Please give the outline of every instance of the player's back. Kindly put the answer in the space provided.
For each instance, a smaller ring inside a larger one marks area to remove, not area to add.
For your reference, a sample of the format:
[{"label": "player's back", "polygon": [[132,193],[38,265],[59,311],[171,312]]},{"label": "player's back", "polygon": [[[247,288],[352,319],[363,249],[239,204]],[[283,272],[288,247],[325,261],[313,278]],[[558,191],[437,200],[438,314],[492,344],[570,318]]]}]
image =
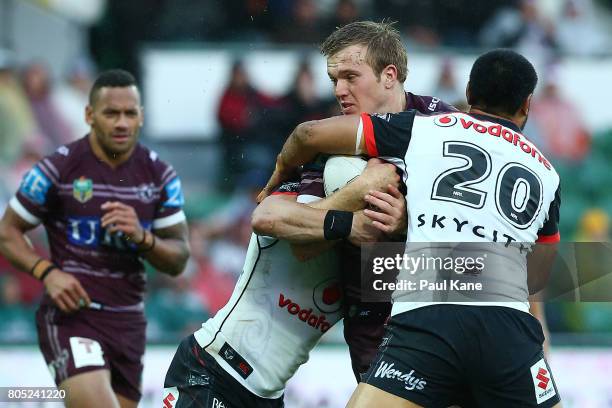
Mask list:
[{"label": "player's back", "polygon": [[[475,301],[496,303],[526,311],[528,298],[526,259],[527,250],[536,240],[557,240],[558,200],[559,178],[554,168],[513,122],[496,117],[455,112],[431,116],[420,116],[413,111],[395,115],[371,116],[378,155],[402,158],[395,162],[405,170],[406,196],[409,215],[406,254],[413,258],[421,258],[424,266],[415,270],[401,269],[398,279],[433,282],[454,277],[463,282],[480,282],[484,287],[474,299],[475,292],[467,293],[434,286],[397,291],[393,295],[395,302],[392,313],[424,305],[418,302],[463,302]],[[449,274],[447,268],[441,268],[440,263],[448,258],[481,258],[474,272]]]},{"label": "player's back", "polygon": [[487,116],[453,113],[429,117],[415,116],[411,138],[406,156],[408,199],[411,213],[407,240],[415,242],[472,242],[532,243],[538,239],[538,233],[546,222],[549,207],[554,200],[559,184],[559,177],[554,169],[535,145],[528,140],[512,122]]},{"label": "player's back", "polygon": [[223,369],[250,391],[261,397],[277,398],[282,395],[286,383],[300,365],[306,362],[310,351],[329,328],[341,318],[341,289],[338,282],[336,257],[334,251],[328,251],[306,262],[300,262],[293,256],[289,243],[278,239],[252,234],[243,271],[228,303],[212,318],[207,321],[194,335],[200,346],[213,356]]}]

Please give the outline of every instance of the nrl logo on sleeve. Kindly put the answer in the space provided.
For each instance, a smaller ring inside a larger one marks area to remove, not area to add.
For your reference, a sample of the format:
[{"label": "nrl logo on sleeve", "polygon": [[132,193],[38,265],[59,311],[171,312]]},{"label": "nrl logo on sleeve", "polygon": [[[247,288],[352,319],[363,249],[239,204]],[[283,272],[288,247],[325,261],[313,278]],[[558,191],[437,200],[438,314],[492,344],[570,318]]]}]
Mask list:
[{"label": "nrl logo on sleeve", "polygon": [[87,179],[83,176],[78,179],[74,180],[73,185],[73,196],[78,202],[84,203],[91,199],[93,195],[93,183],[91,179]]}]

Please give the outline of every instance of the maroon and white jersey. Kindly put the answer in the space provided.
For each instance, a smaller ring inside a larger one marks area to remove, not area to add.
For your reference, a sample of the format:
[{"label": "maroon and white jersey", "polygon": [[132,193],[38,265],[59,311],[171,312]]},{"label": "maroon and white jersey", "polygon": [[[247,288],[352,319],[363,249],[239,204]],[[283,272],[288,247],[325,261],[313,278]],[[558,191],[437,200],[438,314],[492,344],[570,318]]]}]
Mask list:
[{"label": "maroon and white jersey", "polygon": [[[413,110],[396,114],[373,115],[361,114],[363,136],[368,156],[383,158],[397,165],[402,171],[407,190],[408,221],[407,242],[418,243],[500,243],[483,246],[489,256],[485,263],[486,278],[495,283],[496,292],[486,293],[486,287],[481,294],[492,303],[528,311],[526,255],[533,242],[555,242],[559,240],[559,177],[552,165],[512,122],[491,116],[455,112],[424,117]],[[403,291],[398,299],[394,293],[393,314],[436,301],[426,296],[435,296],[434,291]]]},{"label": "maroon and white jersey", "polygon": [[[93,301],[101,304],[110,310],[141,310],[145,286],[145,276],[143,263],[133,244],[125,240],[121,233],[110,234],[106,229],[101,227],[102,204],[108,201],[119,201],[134,208],[143,227],[150,230],[161,229],[186,221],[182,208],[184,201],[180,180],[172,167],[159,159],[157,154],[138,144],[130,158],[115,169],[96,157],[91,148],[88,136],[57,149],[55,153],[42,159],[24,177],[18,192],[10,201],[10,206],[19,216],[32,225],[44,224],[48,237],[52,261],[64,271],[72,274],[78,279]],[[42,302],[51,302],[47,297]]]}]

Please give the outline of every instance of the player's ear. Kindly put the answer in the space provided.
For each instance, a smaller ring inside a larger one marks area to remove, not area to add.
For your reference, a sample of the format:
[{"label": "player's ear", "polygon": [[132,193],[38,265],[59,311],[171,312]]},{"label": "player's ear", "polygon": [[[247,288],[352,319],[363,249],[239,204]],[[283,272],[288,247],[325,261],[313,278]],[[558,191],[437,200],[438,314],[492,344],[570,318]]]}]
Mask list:
[{"label": "player's ear", "polygon": [[532,99],[533,93],[531,94],[529,94],[525,100],[523,102],[520,107],[521,113],[526,116],[529,114],[531,101]]},{"label": "player's ear", "polygon": [[397,68],[395,65],[391,64],[384,68],[381,74],[382,78],[381,78],[384,82],[384,86],[388,89],[392,88],[397,80],[398,74]]},{"label": "player's ear", "polygon": [[88,104],[85,109],[85,120],[88,125],[92,126],[93,122],[93,108],[92,106]]},{"label": "player's ear", "polygon": [[144,122],[144,107],[140,106],[140,121],[139,126],[142,127]]},{"label": "player's ear", "polygon": [[466,100],[468,104],[469,105],[473,105],[471,91],[470,86],[470,82],[468,82],[466,86],[465,95],[466,93]]}]

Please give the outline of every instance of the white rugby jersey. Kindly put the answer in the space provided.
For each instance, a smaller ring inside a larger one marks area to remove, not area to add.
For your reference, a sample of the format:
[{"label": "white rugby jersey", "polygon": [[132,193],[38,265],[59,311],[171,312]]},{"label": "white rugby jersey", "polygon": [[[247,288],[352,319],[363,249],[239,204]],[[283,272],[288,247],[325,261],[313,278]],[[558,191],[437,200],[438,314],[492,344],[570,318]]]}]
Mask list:
[{"label": "white rugby jersey", "polygon": [[309,354],[324,333],[342,317],[342,294],[337,272],[338,266],[335,251],[327,251],[309,261],[301,262],[294,257],[288,242],[269,237],[252,234],[243,270],[229,301],[215,316],[206,321],[194,335],[201,347],[214,357],[221,367],[251,392],[263,398],[278,398],[283,394],[286,383],[300,366],[308,360]]},{"label": "white rugby jersey", "polygon": [[[431,243],[499,243],[480,246],[486,252],[483,272],[491,285],[485,286],[477,299],[486,301],[470,305],[500,305],[528,311],[528,299],[526,255],[534,242],[559,242],[558,224],[560,199],[559,190],[559,177],[552,165],[512,122],[492,116],[453,112],[430,116],[420,116],[414,110],[396,114],[374,115],[362,114],[361,118],[367,153],[391,161],[401,169],[407,189],[406,197],[408,214],[407,249],[413,257],[445,254],[439,248],[447,248],[447,253],[452,251],[452,246]],[[436,303],[465,303],[471,300],[459,294],[447,292],[444,299],[437,298],[438,292],[431,290],[407,290],[394,292],[393,314]],[[439,271],[422,271],[424,280],[434,280],[441,275]],[[407,271],[401,271],[398,280],[406,277]],[[468,281],[474,277],[460,276]],[[429,251],[423,248],[435,248]]]}]

